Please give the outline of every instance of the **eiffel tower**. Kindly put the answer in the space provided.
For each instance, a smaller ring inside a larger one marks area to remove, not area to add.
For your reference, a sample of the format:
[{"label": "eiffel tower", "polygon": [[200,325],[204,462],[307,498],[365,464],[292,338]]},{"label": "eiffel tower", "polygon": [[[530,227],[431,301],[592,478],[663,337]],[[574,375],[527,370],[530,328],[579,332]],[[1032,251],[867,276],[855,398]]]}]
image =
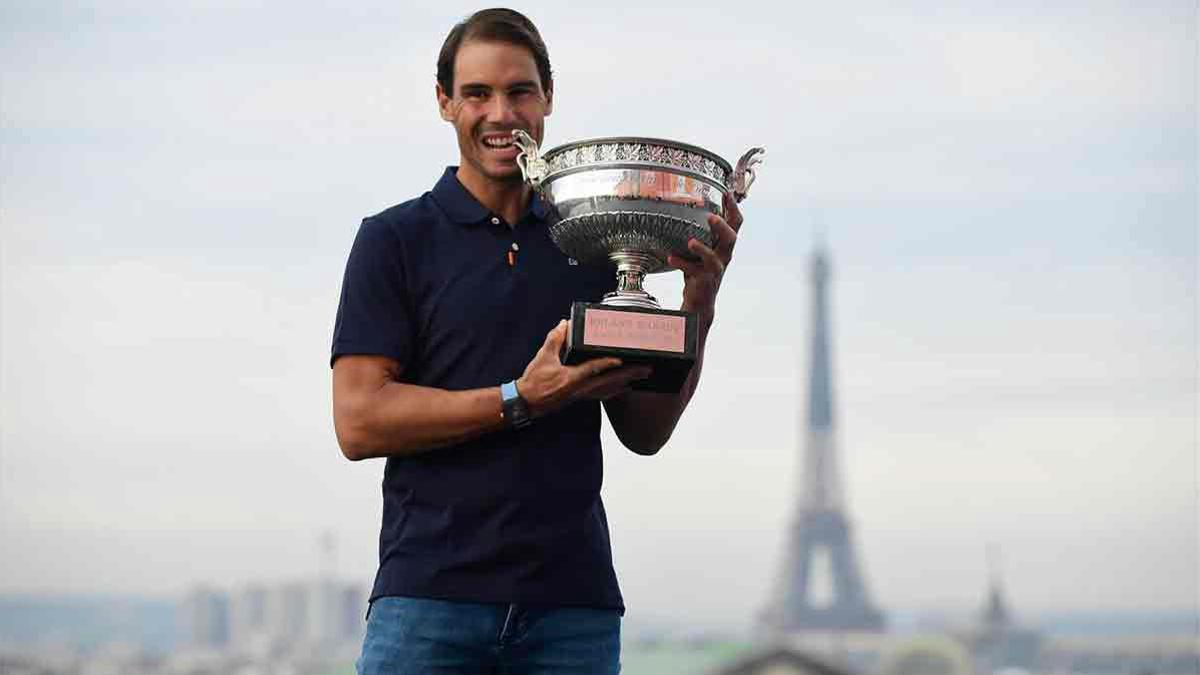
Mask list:
[{"label": "eiffel tower", "polygon": [[[761,618],[765,629],[780,633],[819,632],[878,632],[884,629],[884,616],[871,602],[855,553],[850,522],[846,516],[844,496],[837,465],[829,333],[828,294],[830,267],[827,254],[818,248],[813,254],[811,264],[812,300],[812,323],[806,445],[802,479],[802,496],[791,528],[781,578],[773,600]],[[818,556],[827,553],[833,598],[825,604],[814,597],[814,578]]]}]

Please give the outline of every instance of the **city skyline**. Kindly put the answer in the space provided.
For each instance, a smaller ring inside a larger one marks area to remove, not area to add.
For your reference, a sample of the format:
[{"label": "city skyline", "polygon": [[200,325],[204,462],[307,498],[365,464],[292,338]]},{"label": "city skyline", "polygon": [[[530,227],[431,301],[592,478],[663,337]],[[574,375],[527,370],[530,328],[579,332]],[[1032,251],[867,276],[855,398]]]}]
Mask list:
[{"label": "city skyline", "polygon": [[[620,133],[679,138],[732,158],[754,144],[768,147],[721,297],[699,393],[668,447],[654,459],[630,456],[606,429],[605,497],[619,576],[632,617],[669,617],[683,605],[701,623],[748,623],[767,598],[796,496],[805,379],[806,258],[820,230],[834,259],[832,308],[846,491],[875,601],[881,608],[976,608],[987,585],[986,546],[1002,547],[1007,591],[1018,615],[1066,609],[1194,608],[1196,604],[1196,30],[1194,5],[1182,2],[1076,7],[890,5],[882,2],[856,8],[746,3],[738,7],[639,5],[636,20],[543,2],[521,7],[542,27],[556,70],[555,114],[547,120],[547,144]],[[0,11],[0,124],[0,548],[22,553],[0,561],[0,592],[181,593],[195,582],[317,575],[319,533],[338,533],[337,576],[369,584],[376,560],[381,462],[346,463],[335,446],[329,409],[328,347],[343,265],[359,219],[427,189],[456,155],[452,130],[436,118],[432,69],[444,33],[474,5],[359,3],[336,11],[313,4],[128,3],[10,4]],[[648,54],[696,54],[654,82],[632,78]],[[678,278],[655,276],[649,289],[669,306],[679,298]]]}]

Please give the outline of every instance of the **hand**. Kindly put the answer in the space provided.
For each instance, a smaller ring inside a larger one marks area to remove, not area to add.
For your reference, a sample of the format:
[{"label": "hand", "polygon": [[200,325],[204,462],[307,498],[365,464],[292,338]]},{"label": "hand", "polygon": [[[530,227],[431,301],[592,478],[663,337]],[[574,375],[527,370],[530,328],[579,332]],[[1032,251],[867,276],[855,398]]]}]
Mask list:
[{"label": "hand", "polygon": [[697,312],[704,327],[710,326],[715,314],[715,302],[725,270],[730,263],[739,232],[744,220],[736,201],[730,192],[725,192],[723,202],[726,219],[710,213],[708,221],[716,243],[712,249],[694,238],[688,241],[688,250],[700,259],[694,262],[675,255],[668,256],[668,265],[684,272],[685,283],[681,310]]},{"label": "hand", "polygon": [[586,399],[604,400],[627,393],[634,382],[649,376],[651,369],[645,366],[623,366],[620,359],[610,357],[593,359],[577,365],[567,366],[561,363],[559,354],[569,329],[569,322],[563,320],[549,332],[544,343],[517,381],[517,388],[527,403],[534,418],[545,415],[576,401]]}]

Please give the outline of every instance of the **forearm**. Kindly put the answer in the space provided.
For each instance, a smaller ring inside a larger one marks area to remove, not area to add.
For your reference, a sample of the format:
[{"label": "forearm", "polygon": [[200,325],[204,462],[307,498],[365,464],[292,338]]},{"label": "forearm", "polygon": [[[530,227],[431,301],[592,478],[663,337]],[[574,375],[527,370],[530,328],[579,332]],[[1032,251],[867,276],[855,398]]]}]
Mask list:
[{"label": "forearm", "polygon": [[390,381],[373,390],[356,392],[350,396],[335,397],[335,429],[345,457],[355,460],[377,457],[411,455],[466,441],[505,427],[502,412],[499,387],[494,387],[461,391],[451,391]]},{"label": "forearm", "polygon": [[667,442],[698,387],[703,367],[706,339],[713,319],[702,315],[698,339],[697,359],[678,393],[631,392],[620,397],[606,401],[605,405],[610,422],[620,441],[629,449],[638,454],[649,455],[657,453]]}]

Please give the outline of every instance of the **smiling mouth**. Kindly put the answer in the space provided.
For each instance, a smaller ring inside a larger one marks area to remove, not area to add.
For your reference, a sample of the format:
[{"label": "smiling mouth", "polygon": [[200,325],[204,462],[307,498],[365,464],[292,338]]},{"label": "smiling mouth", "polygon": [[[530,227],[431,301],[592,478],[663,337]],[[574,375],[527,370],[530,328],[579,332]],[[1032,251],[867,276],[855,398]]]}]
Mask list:
[{"label": "smiling mouth", "polygon": [[506,135],[488,136],[481,139],[483,145],[491,149],[500,150],[508,149],[514,147],[514,142],[512,134]]}]

